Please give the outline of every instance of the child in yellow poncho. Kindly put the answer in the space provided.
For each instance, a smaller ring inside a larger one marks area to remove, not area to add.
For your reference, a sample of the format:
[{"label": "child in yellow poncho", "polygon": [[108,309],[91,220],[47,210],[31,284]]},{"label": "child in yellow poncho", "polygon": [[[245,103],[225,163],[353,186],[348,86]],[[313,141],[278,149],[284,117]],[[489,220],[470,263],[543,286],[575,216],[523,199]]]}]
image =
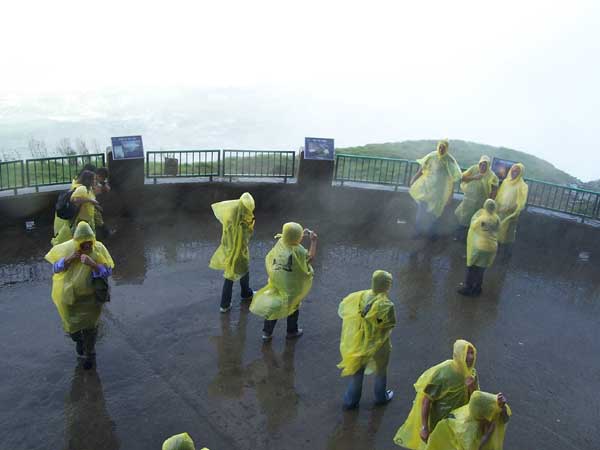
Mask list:
[{"label": "child in yellow poncho", "polygon": [[[278,319],[287,318],[287,338],[295,338],[303,335],[303,330],[298,327],[299,308],[302,301],[311,289],[314,271],[310,263],[316,256],[318,235],[310,230],[305,230],[297,223],[291,222],[284,224],[282,234],[275,236],[280,239],[264,259],[268,276],[268,284],[257,292],[250,306],[250,311],[259,316],[264,317],[263,338],[265,342],[271,340],[273,331]],[[308,253],[301,243],[304,236],[309,236],[311,243]]]},{"label": "child in yellow poncho", "polygon": [[452,196],[454,185],[461,177],[461,170],[454,157],[448,153],[449,145],[448,140],[441,140],[437,146],[437,150],[430,153],[418,161],[420,168],[411,181],[410,194],[417,203],[416,229],[418,234],[425,235],[430,234],[435,222],[440,218]]},{"label": "child in yellow poncho", "polygon": [[[182,433],[173,436],[164,441],[162,446],[162,450],[195,450],[195,446],[194,442],[188,433]],[[205,447],[201,450],[210,450]]]},{"label": "child in yellow poncho", "polygon": [[249,242],[254,230],[254,216],[255,202],[250,193],[243,193],[240,199],[220,202],[212,205],[212,209],[216,217],[222,225],[222,236],[221,243],[210,260],[209,267],[216,270],[222,270],[224,278],[220,307],[222,313],[228,312],[231,308],[232,291],[234,281],[240,280],[242,302],[253,298],[253,292],[249,285]]},{"label": "child in yellow poncho", "polygon": [[85,357],[84,368],[88,369],[92,367],[95,355],[96,330],[102,310],[103,304],[97,301],[93,278],[107,278],[111,275],[114,264],[111,256],[105,246],[96,240],[93,232],[89,224],[81,221],[76,228],[73,239],[55,246],[46,254],[45,259],[53,265],[52,297],[61,318],[64,329],[76,343],[76,350],[79,355]]},{"label": "child in yellow poncho", "polygon": [[468,404],[451,412],[448,418],[441,421],[431,435],[425,450],[502,450],[506,427],[512,413],[506,402],[506,398],[502,393],[494,394],[479,391],[473,393]]},{"label": "child in yellow poncho", "polygon": [[459,287],[458,292],[462,295],[473,296],[477,296],[481,294],[484,274],[486,269],[492,265],[495,259],[498,245],[497,242],[498,231],[500,226],[500,219],[495,212],[496,208],[496,202],[491,199],[487,199],[484,204],[484,208],[480,209],[472,218],[467,239],[467,269],[464,283]]},{"label": "child in yellow poncho", "polygon": [[343,321],[340,345],[340,352],[343,360],[338,364],[338,368],[342,369],[342,376],[353,376],[344,396],[343,409],[352,409],[357,407],[361,398],[364,373],[369,374],[375,372],[375,400],[377,404],[385,404],[393,398],[393,390],[386,390],[386,373],[391,349],[390,336],[396,322],[394,305],[387,296],[392,284],[392,274],[381,270],[373,272],[371,289],[350,294],[339,305],[338,313]]},{"label": "child in yellow poncho", "polygon": [[[472,166],[462,174],[460,187],[464,194],[463,199],[455,211],[455,214],[461,227],[469,227],[472,216],[482,207],[485,200],[493,196],[498,186],[499,182],[498,178],[491,169],[491,161],[489,157],[485,155],[480,158],[479,163]],[[461,233],[463,237],[464,240],[464,233]]]},{"label": "child in yellow poncho", "polygon": [[519,163],[512,166],[508,177],[502,183],[498,192],[496,199],[498,207],[498,214],[501,220],[500,228],[498,236],[498,240],[500,244],[508,244],[513,243],[516,239],[516,232],[518,219],[521,212],[526,207],[528,192],[528,187],[523,178],[525,169],[523,164]]},{"label": "child in yellow poncho", "polygon": [[454,343],[453,358],[430,368],[421,375],[415,384],[416,397],[408,417],[395,436],[394,441],[397,445],[414,450],[423,450],[431,433],[439,422],[447,417],[451,411],[467,404],[472,393],[478,389],[477,374],[475,368],[477,350],[470,342],[463,340],[458,340]]}]

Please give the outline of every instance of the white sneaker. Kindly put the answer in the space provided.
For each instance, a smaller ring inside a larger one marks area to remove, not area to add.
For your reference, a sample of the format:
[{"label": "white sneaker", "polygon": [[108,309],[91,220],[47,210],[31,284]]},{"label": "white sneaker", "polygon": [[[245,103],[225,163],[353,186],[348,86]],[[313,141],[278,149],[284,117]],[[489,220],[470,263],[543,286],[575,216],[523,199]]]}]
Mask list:
[{"label": "white sneaker", "polygon": [[229,306],[225,308],[221,307],[220,308],[220,312],[223,313],[227,313],[230,309],[231,311],[232,305],[230,304]]}]

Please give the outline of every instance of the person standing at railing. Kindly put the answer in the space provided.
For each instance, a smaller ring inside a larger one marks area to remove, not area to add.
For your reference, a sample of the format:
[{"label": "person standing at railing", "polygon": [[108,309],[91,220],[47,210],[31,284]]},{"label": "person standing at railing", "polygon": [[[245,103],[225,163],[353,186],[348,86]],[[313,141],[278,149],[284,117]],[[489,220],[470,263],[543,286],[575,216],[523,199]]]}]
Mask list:
[{"label": "person standing at railing", "polygon": [[338,364],[338,368],[342,369],[342,377],[351,376],[351,380],[343,399],[343,406],[346,410],[358,407],[362,392],[363,380],[365,374],[375,373],[375,400],[377,404],[384,404],[390,402],[395,392],[387,389],[387,369],[391,348],[390,335],[396,324],[395,308],[393,302],[389,299],[388,294],[392,284],[392,274],[382,270],[378,270],[373,273],[371,289],[353,293],[344,298],[338,309],[338,314],[343,321],[340,344],[340,352],[343,360]]},{"label": "person standing at railing", "polygon": [[491,199],[487,199],[484,204],[484,207],[474,214],[471,221],[467,239],[467,269],[464,283],[459,288],[457,292],[462,295],[471,296],[477,296],[481,294],[484,274],[486,269],[492,265],[495,259],[498,245],[497,241],[498,231],[500,227],[500,219],[496,213],[496,202]]},{"label": "person standing at railing", "polygon": [[455,159],[449,152],[449,143],[446,139],[438,142],[437,149],[418,160],[420,168],[411,181],[410,194],[417,203],[416,225],[417,235],[431,236],[436,221],[441,217],[453,194],[454,184],[461,179],[461,170]]},{"label": "person standing at railing", "polygon": [[72,193],[70,196],[70,202],[78,207],[78,212],[72,220],[62,219],[55,213],[54,226],[54,237],[51,241],[52,245],[57,245],[67,241],[72,237],[75,225],[82,221],[87,222],[94,232],[95,228],[95,221],[94,217],[96,208],[100,208],[99,204],[96,199],[94,191],[95,181],[95,173],[84,169],[80,174],[77,179],[73,180],[71,187]]},{"label": "person standing at railing", "polygon": [[[298,223],[290,222],[283,225],[282,233],[275,236],[279,240],[265,258],[265,263],[268,276],[268,284],[257,292],[250,307],[250,311],[264,319],[263,333],[262,338],[264,342],[270,341],[276,324],[279,319],[287,318],[287,339],[299,338],[304,332],[298,326],[299,309],[302,301],[309,292],[312,286],[314,271],[311,264],[317,253],[317,243],[318,237],[315,232],[305,229]],[[303,237],[310,237],[310,247],[308,252],[301,244]]]},{"label": "person standing at railing", "polygon": [[496,198],[498,213],[501,220],[498,238],[499,244],[512,244],[516,239],[516,233],[518,220],[520,214],[526,206],[528,193],[528,186],[523,179],[525,168],[523,164],[519,163],[513,165],[510,170],[509,175],[502,183],[498,191]]},{"label": "person standing at railing", "polygon": [[103,306],[103,302],[108,301],[108,288],[106,283],[98,285],[98,281],[106,280],[112,273],[114,266],[113,259],[104,245],[95,239],[94,232],[87,222],[79,222],[75,230],[74,238],[55,246],[46,254],[45,259],[53,265],[52,292],[52,299],[60,315],[63,327],[76,344],[76,351],[79,356],[84,358],[84,368],[89,369],[93,366],[95,358],[95,347],[97,327]]},{"label": "person standing at railing", "polygon": [[485,155],[480,158],[479,163],[472,166],[464,172],[463,171],[460,187],[464,194],[463,199],[454,212],[460,226],[457,236],[458,239],[463,239],[470,224],[472,216],[482,207],[486,199],[495,197],[499,182],[498,178],[491,169],[491,161],[489,157]]},{"label": "person standing at railing", "polygon": [[231,308],[233,283],[238,280],[240,281],[242,301],[252,300],[253,292],[249,285],[249,242],[253,233],[255,221],[254,215],[255,203],[250,193],[245,193],[237,200],[224,201],[211,205],[215,216],[222,225],[222,236],[221,243],[210,260],[209,267],[216,270],[222,270],[224,278],[220,307],[221,313],[227,313]]}]

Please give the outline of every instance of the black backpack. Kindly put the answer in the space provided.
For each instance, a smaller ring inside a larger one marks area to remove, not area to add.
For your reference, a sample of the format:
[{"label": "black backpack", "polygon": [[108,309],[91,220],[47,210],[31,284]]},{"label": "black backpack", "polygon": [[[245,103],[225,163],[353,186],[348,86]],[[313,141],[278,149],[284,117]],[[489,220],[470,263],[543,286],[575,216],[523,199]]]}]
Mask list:
[{"label": "black backpack", "polygon": [[59,194],[55,207],[56,215],[60,218],[66,220],[73,220],[78,213],[79,207],[71,202],[71,197],[74,191],[72,188],[71,190],[65,191]]}]

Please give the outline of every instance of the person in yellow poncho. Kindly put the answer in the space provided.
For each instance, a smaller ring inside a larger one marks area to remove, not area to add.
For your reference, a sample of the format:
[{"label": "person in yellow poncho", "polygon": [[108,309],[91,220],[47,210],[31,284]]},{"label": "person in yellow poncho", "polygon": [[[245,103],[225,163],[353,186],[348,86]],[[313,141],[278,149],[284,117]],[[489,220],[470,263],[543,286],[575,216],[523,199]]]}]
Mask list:
[{"label": "person in yellow poncho", "polygon": [[498,214],[501,220],[500,228],[498,236],[498,240],[500,244],[508,244],[513,243],[516,239],[516,232],[518,219],[521,212],[526,207],[528,192],[528,186],[523,179],[525,169],[523,164],[519,163],[513,165],[510,170],[509,175],[502,183],[496,197],[496,201],[498,206]]},{"label": "person in yellow poncho", "polygon": [[414,385],[416,396],[411,410],[408,417],[404,423],[398,430],[393,441],[399,446],[414,450],[423,450],[431,433],[439,422],[447,417],[451,411],[467,404],[472,393],[479,389],[475,365],[477,352],[475,346],[466,340],[458,340],[454,343],[453,352],[453,358],[430,368],[422,374]]},{"label": "person in yellow poncho", "polygon": [[[162,450],[195,450],[195,446],[194,442],[188,433],[182,433],[173,436],[164,441],[162,446]],[[201,450],[210,450],[205,447]]]},{"label": "person in yellow poncho", "polygon": [[441,140],[437,146],[437,150],[430,153],[418,160],[420,168],[411,181],[410,194],[417,204],[416,228],[419,235],[430,235],[435,223],[442,215],[452,196],[454,185],[461,177],[461,170],[454,157],[449,154],[449,144],[447,140]]},{"label": "person in yellow poncho", "polygon": [[483,207],[472,217],[467,239],[467,267],[465,281],[458,289],[458,293],[462,295],[473,296],[477,296],[481,294],[484,274],[486,269],[492,265],[495,259],[498,247],[497,238],[500,225],[500,219],[496,213],[496,202],[491,199],[487,199]]},{"label": "person in yellow poncho", "polygon": [[[283,225],[282,233],[274,237],[280,239],[264,259],[268,276],[268,283],[256,293],[250,307],[250,311],[265,319],[262,339],[266,342],[271,340],[273,331],[278,319],[287,318],[287,338],[293,338],[300,337],[304,331],[298,327],[299,308],[302,301],[311,289],[314,271],[310,263],[316,256],[318,235],[312,231],[305,229],[298,223],[290,222]],[[308,253],[301,243],[304,236],[309,236],[311,244]]]},{"label": "person in yellow poncho", "polygon": [[224,278],[220,307],[221,313],[227,313],[231,308],[233,283],[238,280],[240,281],[242,301],[252,300],[253,292],[249,285],[249,242],[253,234],[255,221],[254,216],[255,203],[251,194],[246,192],[237,200],[224,201],[211,205],[215,216],[223,226],[221,243],[210,260],[209,267],[216,270],[222,270]]},{"label": "person in yellow poncho", "polygon": [[390,335],[396,324],[396,319],[394,305],[387,296],[392,284],[392,274],[382,270],[378,270],[373,273],[371,289],[353,293],[347,296],[339,305],[338,314],[343,321],[340,344],[340,352],[343,360],[338,364],[338,368],[342,369],[342,376],[353,376],[344,396],[343,406],[346,410],[356,408],[359,404],[362,392],[364,374],[375,373],[375,400],[377,404],[385,404],[393,398],[394,392],[386,389],[387,381],[386,375],[391,349]]},{"label": "person in yellow poncho", "polygon": [[72,193],[70,198],[72,203],[78,206],[79,210],[76,216],[72,221],[60,218],[55,213],[54,226],[54,236],[51,241],[52,245],[57,245],[67,241],[72,238],[75,225],[82,221],[87,222],[94,231],[95,229],[95,221],[94,217],[96,208],[100,208],[99,204],[96,199],[94,191],[95,181],[95,173],[89,170],[84,170],[79,174],[78,178],[73,180],[71,186]]},{"label": "person in yellow poncho", "polygon": [[464,194],[463,199],[455,211],[455,215],[461,227],[459,238],[464,239],[464,233],[463,229],[469,227],[472,216],[481,208],[486,199],[490,198],[494,198],[499,182],[498,178],[491,169],[491,161],[489,157],[485,155],[480,158],[479,163],[470,167],[462,175],[460,187]]},{"label": "person in yellow poncho", "polygon": [[440,422],[431,435],[425,450],[502,450],[506,427],[512,412],[506,401],[505,397],[502,393],[494,394],[479,391],[473,393],[468,404],[452,411],[448,417]]},{"label": "person in yellow poncho", "polygon": [[103,305],[97,299],[93,280],[97,278],[107,279],[112,273],[114,262],[106,247],[100,242],[95,240],[95,236],[89,224],[81,221],[76,227],[73,239],[55,246],[46,254],[45,259],[53,265],[52,299],[60,315],[63,327],[76,344],[77,355],[84,357],[84,368],[89,369],[94,365],[96,332]]}]

